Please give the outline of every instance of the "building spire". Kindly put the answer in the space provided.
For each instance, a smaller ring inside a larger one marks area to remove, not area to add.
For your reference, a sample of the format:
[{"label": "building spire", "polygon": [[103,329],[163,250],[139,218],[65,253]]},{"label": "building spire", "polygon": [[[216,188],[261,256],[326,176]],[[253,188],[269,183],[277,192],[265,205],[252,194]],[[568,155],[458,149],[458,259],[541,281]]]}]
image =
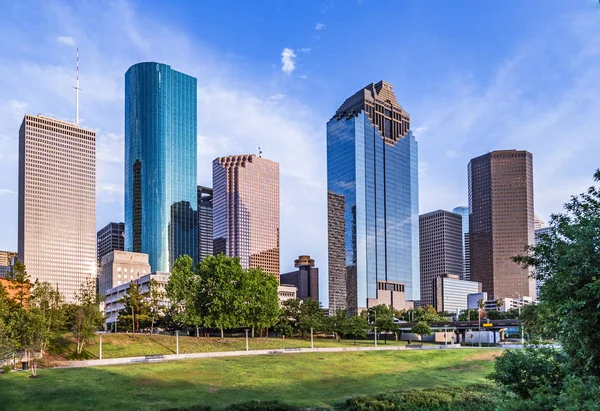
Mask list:
[{"label": "building spire", "polygon": [[74,88],[75,88],[76,92],[76,124],[79,125],[79,93],[80,89],[79,84],[79,74],[78,76],[79,70],[79,64],[78,51],[78,47],[76,50],[76,84]]}]

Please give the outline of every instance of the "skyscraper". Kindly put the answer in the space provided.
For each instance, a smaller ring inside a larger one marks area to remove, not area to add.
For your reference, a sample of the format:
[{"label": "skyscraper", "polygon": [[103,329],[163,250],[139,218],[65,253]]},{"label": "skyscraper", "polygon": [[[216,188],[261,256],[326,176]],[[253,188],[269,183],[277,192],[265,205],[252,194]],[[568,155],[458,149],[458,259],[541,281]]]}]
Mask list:
[{"label": "skyscraper", "polygon": [[195,78],[171,69],[168,65],[154,62],[138,63],[130,67],[125,76],[125,250],[149,254],[149,263],[154,271],[168,272],[176,259],[185,253],[197,261],[198,251],[197,220],[197,83]]},{"label": "skyscraper", "polygon": [[439,210],[419,216],[420,268],[421,306],[434,304],[434,286],[438,277],[448,275],[454,275],[458,280],[463,272],[462,231],[462,217],[458,214],[443,210]]},{"label": "skyscraper", "polygon": [[530,272],[511,260],[513,256],[524,254],[524,246],[534,244],[534,211],[532,154],[526,151],[508,150],[498,150],[470,160],[468,168],[469,190],[471,280],[482,283],[483,291],[488,293],[490,299],[519,297],[524,296],[535,298],[535,280],[529,277]]},{"label": "skyscraper", "polygon": [[213,255],[213,192],[212,188],[200,186],[197,187],[198,217],[198,261],[202,261],[202,259],[208,255]]},{"label": "skyscraper", "polygon": [[469,211],[468,207],[460,206],[453,209],[453,212],[462,216],[462,233],[463,255],[463,272],[460,279],[470,281],[470,257],[469,230]]},{"label": "skyscraper", "polygon": [[327,124],[328,221],[329,261],[329,310],[346,307],[355,312],[367,308],[368,302],[377,303],[378,290],[397,289],[405,290],[407,301],[420,299],[419,271],[417,143],[410,129],[409,116],[398,103],[391,84],[381,81],[367,86],[346,100]]},{"label": "skyscraper", "polygon": [[98,267],[100,264],[102,257],[115,250],[124,251],[124,223],[118,223],[113,222],[109,223],[97,232],[97,253]]},{"label": "skyscraper", "polygon": [[67,302],[72,302],[81,285],[89,278],[96,278],[97,267],[96,260],[96,137],[95,132],[70,123],[43,116],[25,115],[19,133],[19,223],[18,246],[19,260],[23,262],[32,281],[48,282],[57,287]]},{"label": "skyscraper", "polygon": [[275,275],[279,281],[280,271],[280,228],[279,185],[279,163],[252,154],[248,155],[235,155],[217,158],[213,162],[213,239],[213,254],[223,253],[229,256],[238,256],[244,268],[260,267],[266,272]]},{"label": "skyscraper", "polygon": [[319,272],[318,268],[315,268],[315,261],[307,255],[301,255],[299,258],[295,260],[294,265],[298,270],[291,272],[281,274],[281,283],[295,286],[297,289],[297,298],[304,300],[308,298],[317,301],[319,300]]}]

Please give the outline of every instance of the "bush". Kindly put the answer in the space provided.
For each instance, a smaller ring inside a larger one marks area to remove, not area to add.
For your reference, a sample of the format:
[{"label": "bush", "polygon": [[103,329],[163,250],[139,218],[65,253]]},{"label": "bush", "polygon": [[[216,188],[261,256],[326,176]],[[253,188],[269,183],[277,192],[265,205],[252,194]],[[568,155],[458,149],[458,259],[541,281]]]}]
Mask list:
[{"label": "bush", "polygon": [[302,409],[298,407],[282,403],[278,401],[251,401],[242,403],[234,404],[224,409],[227,411],[301,411]]},{"label": "bush", "polygon": [[2,370],[5,375],[6,374],[10,373],[12,369],[13,368],[9,365],[7,364],[2,367]]},{"label": "bush", "polygon": [[171,408],[163,410],[164,411],[212,411],[213,409],[212,407],[203,405],[197,405],[193,406],[184,408],[183,407],[177,408]]},{"label": "bush", "polygon": [[[487,377],[524,399],[530,398],[543,389],[557,394],[566,376],[566,355],[562,352],[549,347],[536,347],[530,346],[524,349],[506,350],[501,356],[496,358],[494,366],[495,371]],[[548,396],[548,391],[543,393]]]}]

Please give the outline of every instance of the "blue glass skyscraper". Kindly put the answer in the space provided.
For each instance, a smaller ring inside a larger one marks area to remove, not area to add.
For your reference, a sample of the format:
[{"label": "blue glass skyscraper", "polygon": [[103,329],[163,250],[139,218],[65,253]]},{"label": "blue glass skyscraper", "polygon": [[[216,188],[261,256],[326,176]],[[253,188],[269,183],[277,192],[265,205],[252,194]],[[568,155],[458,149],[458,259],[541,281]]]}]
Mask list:
[{"label": "blue glass skyscraper", "polygon": [[407,300],[420,300],[418,185],[418,168],[417,143],[410,129],[409,116],[398,103],[391,84],[381,81],[369,85],[346,100],[327,124],[329,302],[330,310],[346,306],[352,311],[359,311],[370,306],[390,302],[383,299],[383,291],[404,291]]},{"label": "blue glass skyscraper", "polygon": [[147,253],[152,271],[169,272],[177,257],[187,254],[197,261],[197,82],[195,78],[171,69],[169,65],[153,62],[145,62],[131,66],[125,76],[125,249],[129,251]]},{"label": "blue glass skyscraper", "polygon": [[463,251],[463,273],[461,279],[469,281],[470,279],[470,256],[469,229],[469,208],[465,206],[460,206],[453,209],[453,212],[462,216],[462,229],[463,237],[462,235]]}]

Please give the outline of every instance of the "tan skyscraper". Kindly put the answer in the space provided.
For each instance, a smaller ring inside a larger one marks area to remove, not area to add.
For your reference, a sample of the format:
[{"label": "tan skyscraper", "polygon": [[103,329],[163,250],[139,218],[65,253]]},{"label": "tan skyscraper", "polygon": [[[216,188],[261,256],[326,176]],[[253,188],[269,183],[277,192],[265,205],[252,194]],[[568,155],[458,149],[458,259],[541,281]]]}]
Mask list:
[{"label": "tan skyscraper", "polygon": [[96,144],[95,132],[70,123],[43,116],[26,115],[19,131],[19,233],[18,244],[19,260],[23,262],[32,281],[48,282],[57,287],[67,301],[73,301],[76,292],[89,276],[96,277],[96,200],[95,196]]},{"label": "tan skyscraper", "polygon": [[468,167],[469,183],[470,259],[471,280],[482,283],[482,290],[488,293],[489,299],[506,298],[515,298],[522,296],[536,297],[535,280],[528,277],[529,273],[510,259],[514,256],[524,254],[524,246],[534,244],[534,211],[532,154],[526,151],[502,150],[492,152],[471,160]]},{"label": "tan skyscraper", "polygon": [[213,162],[213,224],[214,254],[224,253],[229,256],[238,256],[244,268],[260,267],[266,272],[273,274],[279,279],[280,273],[280,227],[279,184],[279,163],[253,155],[234,155],[216,158]]}]

